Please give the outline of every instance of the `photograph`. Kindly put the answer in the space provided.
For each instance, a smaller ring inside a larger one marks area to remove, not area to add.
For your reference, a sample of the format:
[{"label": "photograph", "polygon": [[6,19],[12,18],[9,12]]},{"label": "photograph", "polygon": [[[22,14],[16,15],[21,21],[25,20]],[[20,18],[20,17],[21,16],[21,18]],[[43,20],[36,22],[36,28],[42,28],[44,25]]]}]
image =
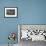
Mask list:
[{"label": "photograph", "polygon": [[5,8],[5,17],[17,17],[17,8],[11,8],[13,7],[9,8]]},{"label": "photograph", "polygon": [[27,46],[25,45],[31,46],[33,42],[34,45],[34,42],[37,43],[41,42],[39,43],[44,42],[46,41],[46,25],[40,25],[36,24],[38,25],[34,24],[19,24],[18,27],[18,41],[20,46]]}]

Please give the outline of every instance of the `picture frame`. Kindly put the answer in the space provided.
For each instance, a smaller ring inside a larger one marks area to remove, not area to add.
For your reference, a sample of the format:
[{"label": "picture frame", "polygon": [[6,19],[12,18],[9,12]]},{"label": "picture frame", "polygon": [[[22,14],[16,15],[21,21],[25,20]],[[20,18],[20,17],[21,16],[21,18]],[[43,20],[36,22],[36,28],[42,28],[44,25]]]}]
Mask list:
[{"label": "picture frame", "polygon": [[[21,33],[23,29],[24,31],[27,31],[28,30],[28,35],[27,35],[29,38],[27,39],[26,40],[31,40],[31,41],[46,41],[46,35],[45,34],[46,34],[46,24],[18,24],[18,41],[20,43],[22,40],[25,40],[24,38],[23,39],[20,38],[22,37],[22,33]],[[34,32],[34,31],[37,31],[37,32]],[[31,34],[32,31],[33,33]],[[23,34],[25,33],[23,32]],[[25,35],[23,35],[24,37]],[[32,37],[31,39],[30,37]],[[34,36],[34,35],[36,35]],[[31,36],[29,37],[29,36]],[[29,34],[30,34],[30,35]],[[39,36],[38,36],[39,35]],[[33,37],[32,36],[33,36]],[[39,38],[38,38],[39,37]]]},{"label": "picture frame", "polygon": [[18,8],[16,7],[5,7],[4,12],[4,18],[13,18],[18,17]]}]

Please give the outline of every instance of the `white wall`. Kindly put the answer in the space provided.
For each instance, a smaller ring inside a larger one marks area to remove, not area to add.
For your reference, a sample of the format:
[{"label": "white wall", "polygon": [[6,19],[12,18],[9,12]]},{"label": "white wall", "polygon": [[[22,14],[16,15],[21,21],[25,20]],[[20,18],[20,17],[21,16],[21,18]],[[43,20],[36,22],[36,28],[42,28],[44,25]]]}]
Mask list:
[{"label": "white wall", "polygon": [[30,29],[36,30],[34,29],[46,30],[46,25],[21,25],[21,29],[25,30]]}]

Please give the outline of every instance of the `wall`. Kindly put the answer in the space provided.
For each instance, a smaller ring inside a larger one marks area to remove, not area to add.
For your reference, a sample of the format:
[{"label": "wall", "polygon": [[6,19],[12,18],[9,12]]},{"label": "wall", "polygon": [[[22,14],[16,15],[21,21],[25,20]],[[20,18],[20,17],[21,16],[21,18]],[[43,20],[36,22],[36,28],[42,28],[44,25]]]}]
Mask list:
[{"label": "wall", "polygon": [[45,30],[46,32],[46,25],[22,25],[20,26],[21,30],[43,30],[44,31]]},{"label": "wall", "polygon": [[[17,29],[17,25],[20,24],[46,24],[46,0],[13,0],[15,1],[11,0],[0,0],[0,44],[7,44],[8,42],[7,35],[8,37],[9,32],[16,32],[17,35],[18,30]],[[7,7],[18,7],[18,18],[4,18],[4,8]],[[16,38],[16,42],[17,44],[17,40]]]},{"label": "wall", "polygon": [[[46,24],[46,0],[31,0],[31,1],[29,1],[29,3],[26,1],[28,5],[25,5],[25,7],[24,7],[26,9],[22,10],[23,13],[21,13],[22,15],[21,15],[21,21],[20,22],[22,24],[24,23],[24,24]],[[26,8],[25,7],[26,7]]]}]

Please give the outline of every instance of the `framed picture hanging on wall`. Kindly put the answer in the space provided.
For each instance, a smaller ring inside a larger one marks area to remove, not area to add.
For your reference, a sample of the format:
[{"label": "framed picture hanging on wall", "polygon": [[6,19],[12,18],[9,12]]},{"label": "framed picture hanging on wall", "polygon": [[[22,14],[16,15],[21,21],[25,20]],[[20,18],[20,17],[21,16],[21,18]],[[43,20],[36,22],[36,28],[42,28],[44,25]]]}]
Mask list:
[{"label": "framed picture hanging on wall", "polygon": [[19,16],[17,14],[18,10],[17,12],[17,7],[12,8],[14,7],[9,8],[11,7],[6,7],[5,10],[5,16],[3,17],[9,17],[7,18],[12,17],[10,18],[15,17]]}]

